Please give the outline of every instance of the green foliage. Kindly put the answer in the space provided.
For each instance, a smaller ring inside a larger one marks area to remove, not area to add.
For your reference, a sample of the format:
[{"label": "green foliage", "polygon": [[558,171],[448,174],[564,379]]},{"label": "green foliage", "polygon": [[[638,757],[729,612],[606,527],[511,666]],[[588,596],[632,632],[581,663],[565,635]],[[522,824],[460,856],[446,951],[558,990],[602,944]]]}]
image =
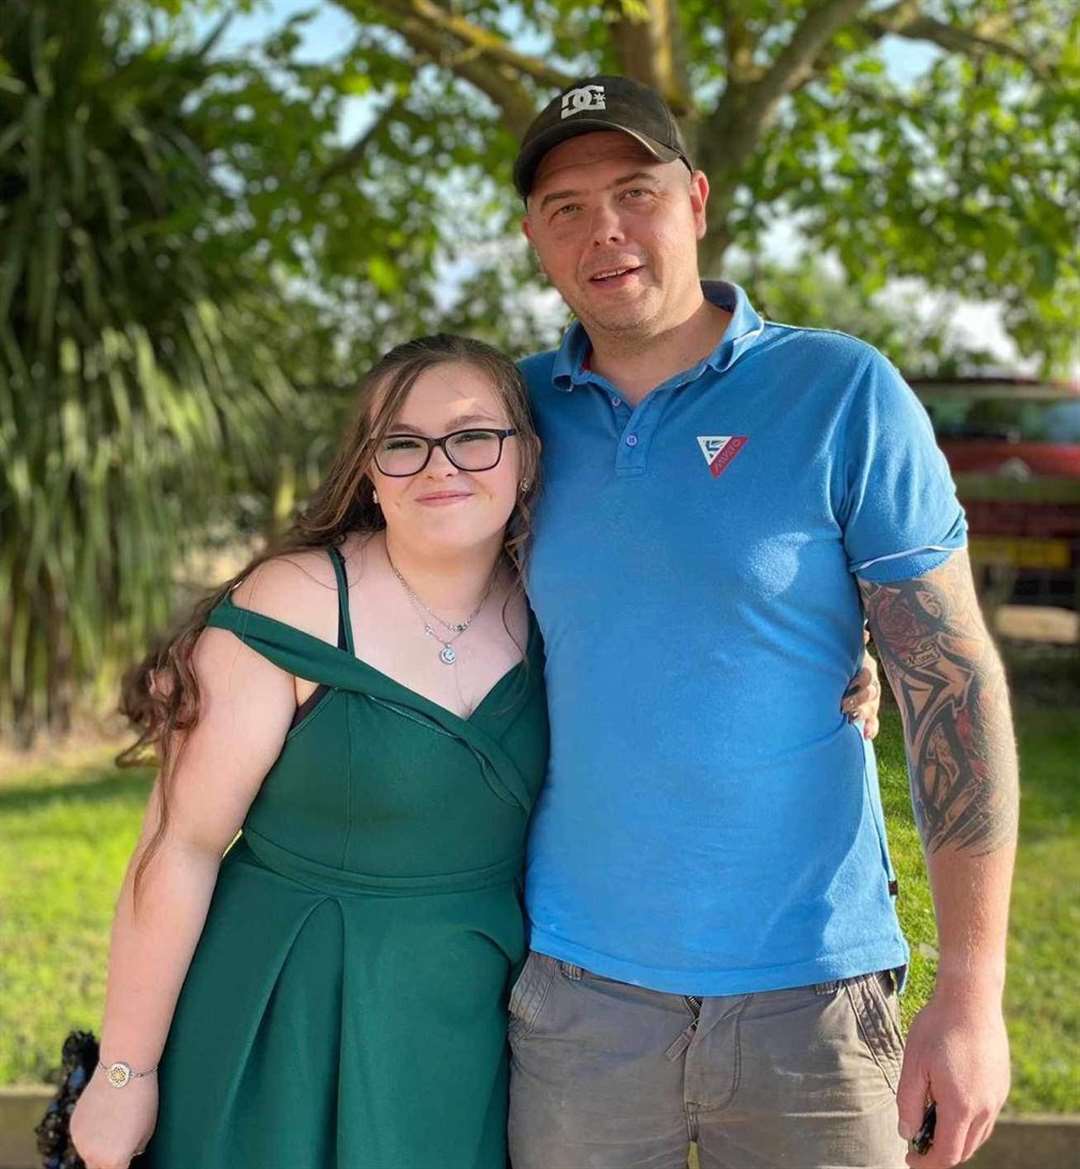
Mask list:
[{"label": "green foliage", "polygon": [[[911,372],[946,373],[975,369],[986,355],[959,351],[949,333],[873,299],[888,278],[910,276],[951,295],[999,300],[1020,348],[1058,370],[1074,357],[1080,306],[1080,15],[1062,0],[947,0],[900,29],[897,5],[863,5],[766,103],[754,102],[811,16],[838,7],[804,0],[679,0],[670,28],[642,1],[415,4],[407,0],[334,0],[355,31],[328,59],[308,61],[301,46],[315,3],[242,53],[201,32],[207,21],[273,5],[266,0],[6,0],[0,47],[0,633],[12,649],[0,669],[0,735],[65,725],[74,694],[135,650],[170,611],[174,565],[193,542],[278,527],[324,464],[359,375],[389,345],[437,327],[478,334],[519,354],[554,341],[566,315],[543,295],[517,228],[521,210],[509,180],[518,134],[563,79],[605,68],[659,84],[677,111],[714,188],[703,260],[706,272],[731,271],[728,244],[753,257],[772,224],[796,222],[811,256],[830,256],[839,278],[810,263],[736,270],[773,317],[860,332]],[[904,40],[934,46],[928,67],[912,81],[897,80],[885,65],[888,15]],[[353,141],[342,144],[338,129],[359,100],[366,120]]]},{"label": "green foliage", "polygon": [[944,377],[969,376],[996,364],[997,357],[957,336],[952,328],[947,304],[935,316],[927,318],[915,292],[885,300],[850,282],[822,262],[808,262],[791,269],[774,264],[735,262],[728,267],[728,275],[746,287],[753,303],[764,316],[776,321],[849,333],[881,349],[907,377],[924,376]]},{"label": "green foliage", "polygon": [[858,53],[800,92],[768,135],[748,177],[752,186],[796,215],[809,239],[838,256],[848,274],[865,288],[877,289],[896,277],[918,277],[931,287],[1004,304],[1010,331],[1023,353],[1042,356],[1050,368],[1062,368],[1077,357],[1075,326],[1080,317],[1080,259],[1076,248],[1080,222],[1073,193],[1080,182],[1080,87],[1065,74],[1055,85],[1033,77],[1017,60],[941,55],[920,80],[904,88],[884,76],[879,58]]},{"label": "green foliage", "polygon": [[27,742],[41,725],[65,729],[77,686],[91,684],[107,661],[130,654],[170,615],[173,567],[202,525],[215,516],[232,489],[258,469],[282,411],[296,411],[293,391],[267,342],[266,312],[251,272],[217,245],[214,214],[220,206],[198,130],[185,108],[208,76],[208,45],[182,53],[152,42],[137,50],[124,42],[126,19],[96,0],[8,1],[3,29],[0,122],[0,623],[8,653],[0,679],[0,730]]},{"label": "green foliage", "polygon": [[[660,85],[683,118],[684,130],[713,187],[709,231],[702,251],[706,272],[717,275],[730,242],[753,254],[773,224],[797,222],[809,255],[831,255],[841,264],[847,281],[867,298],[894,277],[916,277],[934,291],[1003,303],[1008,327],[1021,350],[1059,373],[1078,357],[1080,270],[1080,14],[1065,0],[955,0],[930,6],[864,5],[853,20],[836,28],[802,66],[780,79],[775,95],[762,99],[763,85],[813,16],[836,6],[801,0],[678,1],[670,29],[656,15],[664,5],[530,0],[509,10],[494,0],[476,0],[440,20],[440,8],[389,0],[335,0],[356,19],[356,38],[340,65],[396,110],[373,134],[355,170],[359,180],[386,178],[385,162],[421,164],[406,185],[415,191],[427,184],[422,214],[446,250],[459,253],[478,207],[442,183],[453,172],[475,187],[490,178],[501,215],[487,233],[489,240],[516,215],[509,168],[524,120],[552,95],[558,81],[602,70],[630,74]],[[887,50],[914,44],[928,50],[926,68],[913,79],[898,79],[886,64]]]},{"label": "green foliage", "polygon": [[[117,0],[9,0],[0,43],[0,633],[11,650],[0,669],[0,735],[27,744],[42,727],[62,733],[76,698],[107,692],[117,672],[172,615],[176,569],[194,545],[279,529],[328,460],[357,379],[378,354],[402,339],[442,326],[449,310],[463,331],[482,331],[506,279],[469,281],[456,300],[439,289],[440,277],[482,234],[464,223],[453,246],[445,245],[437,217],[455,190],[482,217],[494,197],[482,176],[483,136],[445,156],[434,130],[442,116],[467,121],[465,96],[451,102],[400,62],[367,69],[359,49],[326,66],[299,59],[304,13],[250,52],[229,56],[220,49],[221,25],[197,42],[193,16],[244,9],[248,4]],[[360,175],[342,157],[338,131],[346,100],[358,93],[374,94],[372,136],[383,135],[381,152]],[[533,335],[520,329],[506,335],[528,345]],[[380,114],[379,101],[394,115],[396,130]]]}]

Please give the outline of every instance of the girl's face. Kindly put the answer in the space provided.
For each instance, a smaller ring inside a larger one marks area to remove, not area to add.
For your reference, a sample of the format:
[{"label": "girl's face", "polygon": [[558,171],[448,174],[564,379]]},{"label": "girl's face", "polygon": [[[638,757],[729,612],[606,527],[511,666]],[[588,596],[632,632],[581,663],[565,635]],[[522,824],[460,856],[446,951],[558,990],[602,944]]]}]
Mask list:
[{"label": "girl's face", "polygon": [[[434,447],[424,469],[409,475],[388,475],[373,463],[370,473],[386,521],[388,538],[406,543],[419,553],[438,555],[481,547],[486,544],[499,545],[518,496],[521,473],[520,447],[516,436],[503,439],[501,456],[495,466],[482,470],[464,470],[454,465],[441,448]],[[417,379],[377,449],[377,460],[387,469],[405,468],[423,459],[427,446],[416,438],[439,438],[455,432],[464,432],[449,443],[460,463],[480,465],[495,455],[499,442],[481,434],[483,430],[506,429],[511,425],[499,393],[484,372],[467,364],[446,362],[424,371]]]}]

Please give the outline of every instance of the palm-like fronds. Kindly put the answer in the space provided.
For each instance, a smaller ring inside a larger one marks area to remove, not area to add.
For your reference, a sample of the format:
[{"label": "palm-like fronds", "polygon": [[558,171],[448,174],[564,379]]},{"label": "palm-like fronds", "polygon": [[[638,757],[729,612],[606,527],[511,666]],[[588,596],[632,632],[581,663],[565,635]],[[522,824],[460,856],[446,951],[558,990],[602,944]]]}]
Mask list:
[{"label": "palm-like fronds", "polygon": [[0,38],[0,637],[8,652],[0,658],[0,731],[26,743],[41,726],[65,729],[77,687],[91,684],[104,662],[129,654],[169,616],[173,570],[190,537],[227,504],[227,488],[262,459],[273,461],[266,445],[293,393],[253,321],[261,314],[260,287],[240,259],[215,244],[216,186],[189,120],[190,98],[208,74],[205,52],[178,54],[156,44],[125,54],[113,41],[99,0],[6,0]]}]

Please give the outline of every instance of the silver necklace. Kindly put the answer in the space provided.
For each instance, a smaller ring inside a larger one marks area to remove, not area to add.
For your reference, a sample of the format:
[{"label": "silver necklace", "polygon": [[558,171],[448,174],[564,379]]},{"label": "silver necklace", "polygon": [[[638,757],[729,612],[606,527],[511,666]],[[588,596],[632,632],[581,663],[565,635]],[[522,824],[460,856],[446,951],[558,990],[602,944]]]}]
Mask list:
[{"label": "silver necklace", "polygon": [[[425,634],[438,642],[442,647],[438,655],[440,661],[447,665],[454,665],[458,656],[452,643],[468,629],[483,607],[493,588],[496,574],[494,568],[486,588],[476,607],[463,623],[451,623],[446,621],[430,609],[411,587],[393,562],[387,546],[386,551],[387,560],[395,577],[401,585],[414,609],[422,621]],[[448,638],[437,632],[426,618],[425,613],[453,634]]]}]

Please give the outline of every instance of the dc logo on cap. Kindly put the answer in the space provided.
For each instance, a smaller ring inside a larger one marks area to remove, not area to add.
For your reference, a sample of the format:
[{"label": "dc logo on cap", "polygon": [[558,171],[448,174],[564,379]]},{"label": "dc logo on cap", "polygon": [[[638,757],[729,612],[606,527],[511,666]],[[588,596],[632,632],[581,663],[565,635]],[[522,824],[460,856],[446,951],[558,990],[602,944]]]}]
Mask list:
[{"label": "dc logo on cap", "polygon": [[563,95],[561,105],[561,115],[563,119],[581,112],[606,109],[605,92],[603,85],[596,84],[572,89]]}]

